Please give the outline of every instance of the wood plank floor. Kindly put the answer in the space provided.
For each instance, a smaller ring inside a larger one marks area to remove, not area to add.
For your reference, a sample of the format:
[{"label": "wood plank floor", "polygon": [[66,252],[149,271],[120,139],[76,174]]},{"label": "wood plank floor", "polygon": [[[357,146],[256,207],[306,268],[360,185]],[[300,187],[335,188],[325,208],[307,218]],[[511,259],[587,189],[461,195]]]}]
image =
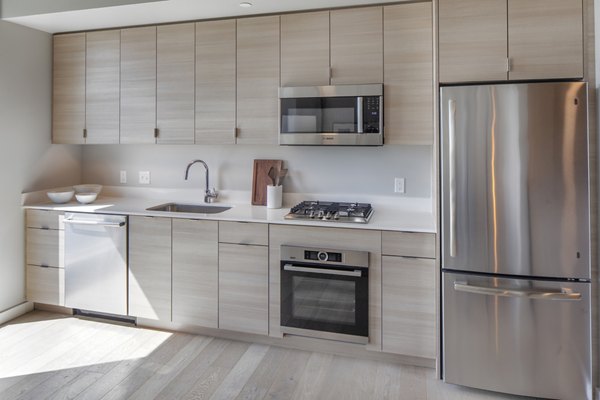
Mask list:
[{"label": "wood plank floor", "polygon": [[0,327],[0,400],[28,399],[32,400],[61,399],[93,400],[98,399],[138,399],[142,400],[205,399],[326,399],[463,400],[496,400],[517,398],[445,384],[435,379],[434,370],[296,350],[181,333],[173,333],[105,323],[39,311],[34,311]]}]

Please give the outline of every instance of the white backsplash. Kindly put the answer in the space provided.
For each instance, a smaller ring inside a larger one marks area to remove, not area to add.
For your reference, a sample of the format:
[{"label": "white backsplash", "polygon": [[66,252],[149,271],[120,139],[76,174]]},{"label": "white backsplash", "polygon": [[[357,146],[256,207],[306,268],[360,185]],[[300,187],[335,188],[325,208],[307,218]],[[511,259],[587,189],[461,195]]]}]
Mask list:
[{"label": "white backsplash", "polygon": [[[344,196],[343,200],[367,200],[373,196],[388,196],[400,200],[404,198],[432,198],[432,181],[433,151],[431,146],[336,147],[295,147],[235,145],[226,146],[176,145],[96,145],[83,147],[83,183],[101,183],[108,186],[139,186],[154,188],[205,188],[204,168],[200,165],[194,165],[190,171],[190,180],[184,181],[185,168],[191,160],[200,159],[205,160],[210,169],[210,184],[219,190],[249,192],[252,184],[253,159],[283,159],[289,172],[284,183],[284,193],[308,193],[318,196]],[[395,177],[406,178],[406,194],[393,193]],[[138,184],[138,171],[150,171],[152,183],[148,186]],[[121,170],[127,171],[128,183],[123,185],[118,182]]]}]

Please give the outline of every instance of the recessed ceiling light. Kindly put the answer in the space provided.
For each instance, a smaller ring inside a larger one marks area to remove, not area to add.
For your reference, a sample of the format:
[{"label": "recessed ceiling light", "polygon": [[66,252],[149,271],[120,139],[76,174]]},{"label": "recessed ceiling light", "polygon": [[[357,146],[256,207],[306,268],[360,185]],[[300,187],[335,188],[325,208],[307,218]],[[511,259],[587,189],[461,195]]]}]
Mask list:
[{"label": "recessed ceiling light", "polygon": [[248,2],[240,2],[239,6],[242,7],[247,8],[252,7],[252,3]]}]

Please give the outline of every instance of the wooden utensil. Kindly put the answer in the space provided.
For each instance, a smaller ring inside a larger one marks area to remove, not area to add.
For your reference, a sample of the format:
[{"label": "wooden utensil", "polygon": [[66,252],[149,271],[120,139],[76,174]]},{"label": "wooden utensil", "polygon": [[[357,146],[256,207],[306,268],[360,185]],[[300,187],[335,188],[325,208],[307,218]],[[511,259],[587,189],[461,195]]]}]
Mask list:
[{"label": "wooden utensil", "polygon": [[254,205],[266,205],[266,186],[274,183],[269,176],[269,172],[271,168],[278,173],[283,168],[283,160],[254,160],[253,172],[252,193],[251,203]]},{"label": "wooden utensil", "polygon": [[279,170],[279,173],[277,177],[275,182],[275,186],[279,186],[282,185],[283,181],[283,180],[287,174],[288,170],[288,169],[283,168]]}]

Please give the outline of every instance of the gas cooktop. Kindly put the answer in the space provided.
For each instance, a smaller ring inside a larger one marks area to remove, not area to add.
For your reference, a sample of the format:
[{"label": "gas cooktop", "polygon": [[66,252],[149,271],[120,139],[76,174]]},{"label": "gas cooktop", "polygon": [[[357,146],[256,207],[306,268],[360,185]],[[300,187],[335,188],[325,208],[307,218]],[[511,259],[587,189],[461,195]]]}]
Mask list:
[{"label": "gas cooktop", "polygon": [[286,214],[284,219],[317,220],[335,222],[344,222],[367,223],[373,214],[373,209],[369,203],[354,203],[334,202],[312,201],[304,201],[291,208],[290,213]]}]

